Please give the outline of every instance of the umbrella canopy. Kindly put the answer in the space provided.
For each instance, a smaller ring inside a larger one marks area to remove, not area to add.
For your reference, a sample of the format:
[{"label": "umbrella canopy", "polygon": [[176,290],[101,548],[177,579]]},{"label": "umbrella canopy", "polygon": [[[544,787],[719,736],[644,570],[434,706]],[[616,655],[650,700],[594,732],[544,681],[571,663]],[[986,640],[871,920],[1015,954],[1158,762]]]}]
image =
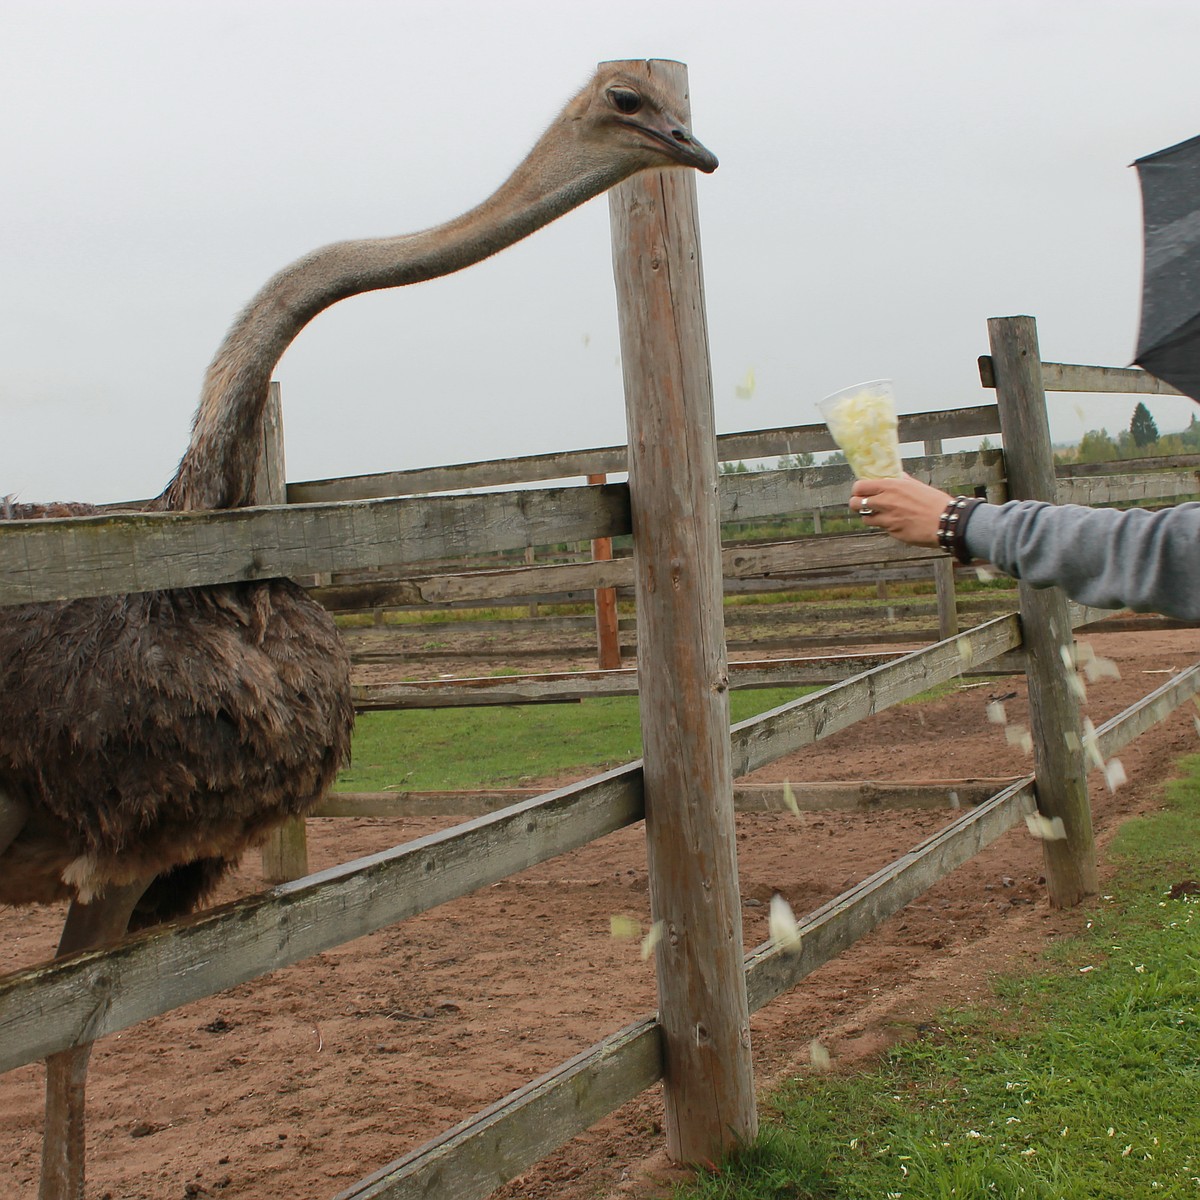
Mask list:
[{"label": "umbrella canopy", "polygon": [[1136,161],[1142,191],[1145,248],[1141,320],[1134,362],[1192,398],[1200,402],[1200,135]]}]

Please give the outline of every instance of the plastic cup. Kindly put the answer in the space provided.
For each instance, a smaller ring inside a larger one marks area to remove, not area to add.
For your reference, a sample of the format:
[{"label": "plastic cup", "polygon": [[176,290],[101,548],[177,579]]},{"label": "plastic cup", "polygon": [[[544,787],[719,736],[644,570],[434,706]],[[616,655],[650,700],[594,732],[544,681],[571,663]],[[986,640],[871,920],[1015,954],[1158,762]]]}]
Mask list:
[{"label": "plastic cup", "polygon": [[903,470],[899,452],[898,429],[891,379],[869,381],[839,390],[824,398],[818,406],[834,440],[844,453],[857,478],[878,478],[901,477]]}]

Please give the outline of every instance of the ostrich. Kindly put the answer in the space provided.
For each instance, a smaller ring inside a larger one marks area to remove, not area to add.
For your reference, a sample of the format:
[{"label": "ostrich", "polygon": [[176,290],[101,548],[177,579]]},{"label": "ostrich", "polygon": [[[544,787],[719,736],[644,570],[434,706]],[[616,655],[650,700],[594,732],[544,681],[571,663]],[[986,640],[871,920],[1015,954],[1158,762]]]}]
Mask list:
[{"label": "ostrich", "polygon": [[[348,749],[352,720],[348,659],[329,616],[293,582],[282,579],[21,606],[3,610],[0,635],[0,904],[70,902],[57,955],[73,954],[188,911],[202,901],[245,849],[286,818],[307,812],[327,788]],[[274,275],[235,322],[207,372],[188,447],[171,482],[147,508],[173,511],[234,508],[250,504],[270,375],[289,344],[316,314],[348,296],[443,276],[488,257],[640,170],[678,166],[713,172],[718,162],[692,135],[653,84],[617,64],[605,64],[562,112],[506,182],[477,208],[443,225],[406,236],[340,243],[317,250]],[[48,1058],[41,1200],[82,1200],[84,1185],[84,1092],[90,1044]],[[84,504],[6,504],[0,519],[67,516],[90,511]]]}]

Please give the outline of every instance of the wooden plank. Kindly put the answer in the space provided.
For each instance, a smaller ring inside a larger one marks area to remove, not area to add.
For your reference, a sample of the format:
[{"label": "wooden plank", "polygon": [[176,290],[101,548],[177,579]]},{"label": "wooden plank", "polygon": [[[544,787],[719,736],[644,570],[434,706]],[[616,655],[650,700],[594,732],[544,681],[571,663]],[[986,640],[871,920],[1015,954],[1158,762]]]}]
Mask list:
[{"label": "wooden plank", "polygon": [[791,785],[786,793],[783,784],[743,785],[735,787],[735,808],[741,813],[790,812],[792,800],[800,812],[863,812],[885,810],[939,809],[952,810],[977,806],[988,800],[999,791],[1015,781],[1011,778],[920,781],[865,780],[861,781],[799,782]]},{"label": "wooden plank", "polygon": [[[638,1067],[613,1072],[623,1080],[620,1087],[572,1089],[555,1085],[569,1078],[576,1065],[603,1061],[612,1054],[613,1041],[650,1040],[655,1024],[650,1019],[632,1025],[495,1105],[342,1194],[336,1200],[407,1200],[429,1196],[434,1177],[440,1189],[448,1181],[454,1195],[473,1200],[510,1179],[541,1156],[650,1085],[661,1076],[661,1056],[653,1079],[654,1063],[641,1058]],[[745,957],[749,1008],[755,1012],[856,942],[1036,810],[1032,775],[1006,786],[901,857],[800,920],[800,950],[785,950],[766,942]],[[1106,754],[1137,734],[1164,715],[1200,688],[1199,663],[1101,728]],[[603,1090],[610,1108],[591,1110],[574,1123],[559,1123],[577,1108],[581,1090],[589,1099]],[[556,1091],[558,1104],[533,1112],[531,1097],[546,1098]],[[530,1139],[544,1126],[555,1127],[557,1140],[542,1137],[535,1145]],[[505,1147],[503,1158],[496,1158],[490,1147]]]},{"label": "wooden plank", "polygon": [[435,1197],[457,1200],[480,1200],[577,1134],[585,1130],[663,1077],[662,1029],[652,1017],[630,1025],[339,1194],[334,1200],[430,1200]]},{"label": "wooden plank", "polygon": [[[1059,588],[1039,589],[1019,580],[1018,593],[1028,672],[1028,692],[1039,810],[1046,818],[1063,822],[1066,838],[1042,840],[1048,892],[1053,907],[1071,907],[1098,890],[1098,867],[1080,740],[1082,717],[1060,655],[1071,642],[1070,613],[1066,596]],[[988,328],[1011,498],[1055,501],[1056,481],[1036,329],[1032,317],[989,318]]]},{"label": "wooden plank", "polygon": [[[610,585],[596,588],[594,592],[594,615],[597,644],[597,666],[602,670],[613,670],[621,667],[621,650],[618,632],[619,624],[616,589]],[[592,561],[609,562],[613,557],[612,538],[591,539]],[[587,480],[590,485],[603,485],[606,481],[605,474],[590,474]]]},{"label": "wooden plank", "polygon": [[[1045,390],[1049,392],[1075,392],[1168,395],[1178,396],[1183,394],[1140,368],[1124,368],[1041,362],[1041,372]],[[995,374],[993,356],[985,355],[978,359],[981,383],[984,388],[995,388]]]},{"label": "wooden plank", "polygon": [[[367,608],[457,604],[468,601],[523,600],[530,596],[572,592],[585,593],[601,588],[630,588],[634,582],[632,558],[619,558],[608,561],[559,564],[411,577],[401,580],[314,587],[310,594],[332,612]],[[807,537],[784,542],[748,545],[734,544],[721,551],[724,578],[764,578],[846,567],[894,563],[921,563],[945,556],[939,551],[904,545],[884,534],[873,532]]]},{"label": "wooden plank", "polygon": [[1021,631],[1017,615],[1009,614],[852,678],[733,726],[733,775],[741,776],[945,681],[962,674],[967,668],[977,668],[1021,644]]},{"label": "wooden plank", "polygon": [[802,942],[798,951],[786,950],[767,942],[748,955],[746,965],[749,1002],[753,1012],[849,947],[929,887],[980,852],[1035,808],[1032,776],[1014,783],[974,810],[965,813],[913,849],[798,922]]},{"label": "wooden plank", "polygon": [[[544,700],[578,700],[603,696],[630,696],[638,694],[638,668],[623,668],[610,671],[553,672],[508,676],[358,683],[354,688],[355,708],[360,711],[529,703]],[[746,661],[728,664],[730,689],[800,686],[820,686],[842,680],[899,657],[896,653],[862,653],[821,657]]]},{"label": "wooden plank", "polygon": [[288,503],[331,503],[341,501],[404,496],[478,488],[495,488],[524,483],[581,477],[591,473],[623,472],[626,466],[626,450],[623,445],[474,462],[289,483]]},{"label": "wooden plank", "polygon": [[[655,958],[666,1075],[664,1094],[667,1152],[675,1162],[713,1161],[757,1133],[757,1114],[742,958],[742,925],[730,767],[728,676],[722,616],[722,581],[717,456],[694,173],[671,171],[635,175],[608,192],[627,423],[637,609],[641,723],[651,921],[664,923]],[[686,69],[680,63],[623,63],[624,69],[665,89],[673,104],[687,109]]]},{"label": "wooden plank", "polygon": [[1200,472],[1193,470],[1171,470],[1164,471],[1101,476],[1080,476],[1058,479],[1056,494],[1057,502],[1090,505],[1113,504],[1131,506],[1157,502],[1175,503],[1182,498],[1200,494]]},{"label": "wooden plank", "polygon": [[[846,464],[796,469],[726,474],[720,477],[721,521],[726,522],[805,512],[815,508],[835,508],[845,510],[854,475]],[[977,487],[987,488],[998,497],[1003,498],[1004,464],[1003,453],[998,450],[965,452],[928,458],[922,456],[903,459],[906,471],[925,482],[954,494],[972,494]]]},{"label": "wooden plank", "polygon": [[[627,447],[620,445],[578,450],[292,483],[288,485],[288,503],[326,503],[478,488],[494,488],[515,484],[571,478],[597,473],[619,473],[627,470]],[[759,460],[801,453],[836,450],[825,424],[818,424],[726,433],[716,437],[719,461]],[[901,443],[923,441],[932,436],[947,438],[989,435],[1000,431],[995,405],[908,414],[898,418]]]},{"label": "wooden plank", "polygon": [[[308,576],[479,554],[630,532],[627,485],[610,484],[600,487],[542,489],[477,495],[379,500],[191,513],[114,513],[80,518],[0,522],[0,605],[284,576]],[[812,509],[814,495],[826,503],[844,503],[851,477],[848,468],[815,468],[823,473],[815,490],[800,483],[791,471],[724,476],[720,482],[722,521]],[[985,485],[1000,480],[1000,452],[946,456],[927,471],[914,462],[914,472],[939,486],[956,488],[964,478]]]},{"label": "wooden plank", "polygon": [[641,769],[636,763],[378,854],[364,857],[240,901],[121,940],[115,947],[51,962],[0,978],[0,1072],[116,1031],[154,1015],[308,957],[468,893],[632,823],[642,817]]},{"label": "wooden plank", "polygon": [[364,568],[511,549],[589,536],[612,536],[630,531],[627,490],[622,484],[597,488],[568,488],[463,496],[185,513],[117,514],[68,519],[0,522],[0,605]]},{"label": "wooden plank", "polygon": [[[734,808],[741,813],[790,812],[792,800],[800,811],[874,811],[882,809],[950,809],[981,804],[1013,779],[967,779],[932,781],[844,781],[795,783],[786,791],[782,784],[743,784],[734,786]],[[319,818],[360,818],[399,819],[419,817],[475,816],[499,810],[538,794],[536,788],[510,788],[473,791],[424,791],[328,794],[310,815]]]},{"label": "wooden plank", "polygon": [[[662,1078],[661,1028],[649,1018],[627,1028],[342,1193],[335,1200],[426,1200],[433,1194],[464,1200],[480,1200],[568,1139]],[[801,922],[801,950],[784,952],[766,943],[743,961],[752,1012],[848,947],[944,875],[977,853],[1033,808],[1031,779],[1009,788]],[[589,1072],[586,1082],[577,1080],[582,1071]]]},{"label": "wooden plank", "polygon": [[[268,398],[263,421],[263,441],[260,450],[251,502],[255,505],[278,505],[286,502],[286,468],[281,391],[279,382],[269,384]],[[293,817],[269,833],[261,848],[261,857],[264,880],[272,884],[301,878],[308,873],[306,826],[303,817]]]},{"label": "wooden plank", "polygon": [[1180,454],[1165,456],[1150,456],[1131,459],[1118,459],[1105,462],[1055,464],[1055,474],[1059,479],[1098,475],[1105,475],[1189,469],[1194,470],[1200,469],[1200,454]]},{"label": "wooden plank", "polygon": [[1107,760],[1124,746],[1167,717],[1181,704],[1200,693],[1200,662],[1181,672],[1142,699],[1096,729],[1096,743],[1102,756]]}]

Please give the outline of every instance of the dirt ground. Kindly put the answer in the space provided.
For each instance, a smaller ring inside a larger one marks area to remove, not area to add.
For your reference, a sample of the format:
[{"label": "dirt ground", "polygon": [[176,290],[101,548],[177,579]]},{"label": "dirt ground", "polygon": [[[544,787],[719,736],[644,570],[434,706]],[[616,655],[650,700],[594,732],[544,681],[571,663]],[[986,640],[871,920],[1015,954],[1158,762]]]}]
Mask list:
[{"label": "dirt ground", "polygon": [[[636,943],[611,939],[612,914],[649,920],[641,826],[637,826],[397,926],[109,1037],[96,1046],[90,1081],[88,1143],[89,1197],[117,1200],[183,1200],[188,1197],[324,1199],[655,1007],[652,963],[642,963]],[[1078,929],[1086,913],[1050,911],[1041,877],[1040,845],[1022,829],[1009,834],[752,1020],[759,1086],[807,1069],[808,1042],[819,1037],[840,1069],[851,1069],[914,1031],[940,1008],[985,998],[991,972],[1034,964],[1047,942]],[[1025,680],[968,685],[933,703],[898,707],[755,774],[754,780],[921,780],[1024,775],[1030,763],[984,715],[988,699],[1006,695],[1010,721],[1025,719]],[[947,811],[739,816],[738,843],[747,948],[765,941],[768,898],[779,891],[801,915],[884,865],[945,823]],[[656,1089],[631,1103],[497,1193],[508,1200],[643,1200],[662,1195],[672,1175],[661,1150],[661,1101]],[[1086,711],[1099,724],[1198,658],[1196,631],[1083,635],[1122,672],[1091,687]],[[1190,703],[1120,753],[1129,781],[1113,795],[1093,772],[1091,797],[1102,848],[1121,819],[1154,808],[1175,758],[1199,748]],[[6,1075],[0,1093],[0,1195],[34,1196],[40,1148],[42,1067],[33,1064]],[[342,819],[310,822],[311,867],[318,869],[431,832],[451,821]],[[63,914],[50,908],[0,911],[1,971],[50,958]],[[253,855],[221,896],[228,900],[261,886]]]}]

